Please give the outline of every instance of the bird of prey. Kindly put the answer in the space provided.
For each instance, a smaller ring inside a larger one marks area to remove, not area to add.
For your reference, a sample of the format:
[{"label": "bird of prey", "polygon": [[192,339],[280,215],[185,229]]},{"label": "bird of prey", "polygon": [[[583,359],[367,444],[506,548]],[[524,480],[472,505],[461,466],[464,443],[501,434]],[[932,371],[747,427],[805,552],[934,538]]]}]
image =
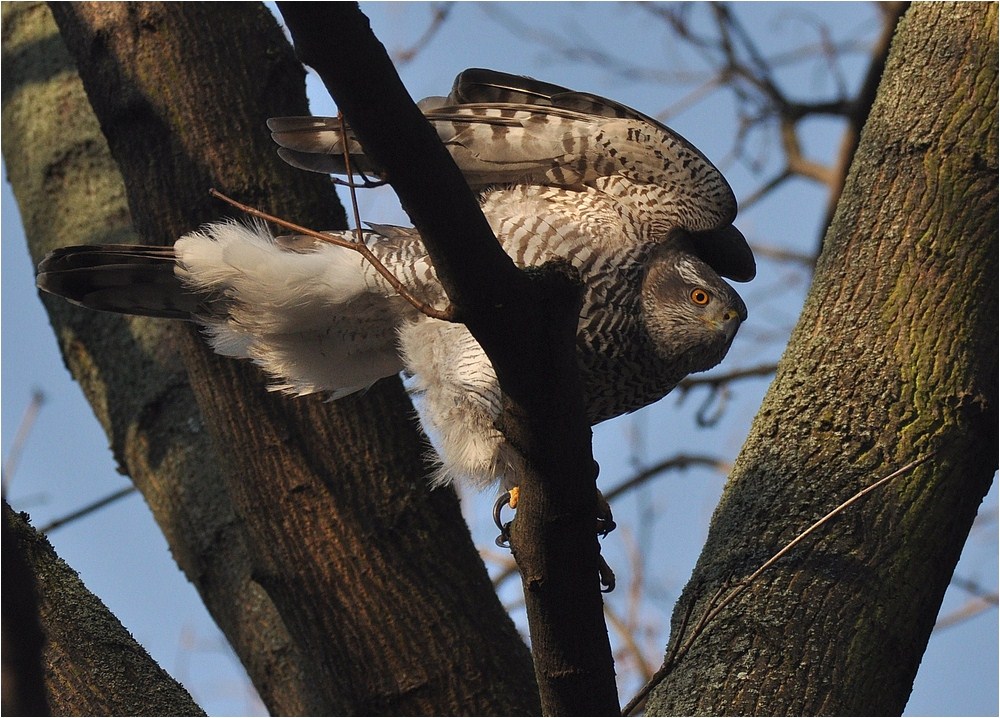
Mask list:
[{"label": "bird of prey", "polygon": [[[737,203],[723,176],[694,146],[656,120],[613,101],[520,76],[473,68],[458,75],[449,97],[424,99],[420,106],[479,199],[480,206],[505,251],[522,268],[562,259],[577,269],[584,289],[576,346],[591,425],[638,409],[666,395],[689,373],[707,370],[722,361],[747,313],[743,300],[721,277],[748,282],[756,272],[752,252],[733,224]],[[254,360],[271,378],[273,389],[297,395],[320,392],[334,399],[362,390],[382,378],[402,372],[441,460],[435,483],[467,480],[480,487],[516,485],[525,468],[522,458],[496,427],[502,408],[501,389],[489,359],[464,325],[428,317],[404,299],[372,265],[351,249],[301,236],[274,236],[264,225],[228,221],[209,224],[178,239],[172,247],[100,245],[59,248],[39,265],[38,287],[93,309],[195,321],[202,326],[213,349],[222,355]],[[286,162],[306,170],[344,174],[346,152],[354,170],[377,176],[381,172],[346,128],[331,118],[273,118],[268,124]],[[373,255],[413,295],[441,307],[447,300],[416,229],[370,224],[361,236]],[[356,238],[352,232],[332,232],[346,242]]]}]

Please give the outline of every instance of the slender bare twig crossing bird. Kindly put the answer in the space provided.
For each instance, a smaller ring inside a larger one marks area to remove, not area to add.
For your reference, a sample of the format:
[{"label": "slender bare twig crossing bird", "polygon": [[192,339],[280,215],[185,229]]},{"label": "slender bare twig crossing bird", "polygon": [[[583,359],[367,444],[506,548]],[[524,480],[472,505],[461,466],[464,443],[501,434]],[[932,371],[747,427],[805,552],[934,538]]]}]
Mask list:
[{"label": "slender bare twig crossing bird", "polygon": [[[589,421],[596,423],[640,408],[666,395],[688,373],[707,370],[722,360],[747,312],[743,300],[719,275],[746,282],[756,273],[752,252],[733,223],[737,202],[722,175],[697,149],[658,121],[613,101],[522,77],[474,68],[459,75],[449,97],[423,100],[421,106],[480,200],[481,207],[506,252],[523,268],[563,259],[577,268],[585,289],[576,343]],[[273,380],[272,388],[297,395],[320,392],[337,399],[365,388],[384,377],[406,372],[425,428],[435,441],[441,461],[437,484],[464,478],[483,488],[499,481],[507,488],[517,485],[524,461],[495,427],[503,405],[498,382],[488,357],[463,325],[428,317],[403,298],[370,262],[352,249],[301,236],[274,237],[263,225],[220,222],[184,235],[170,248],[107,245],[69,247],[53,251],[39,266],[37,286],[92,309],[197,321],[216,353],[255,361]],[[347,140],[337,119],[275,118],[268,123],[284,160],[306,170],[344,174],[346,152],[354,170],[377,176],[379,172],[347,129]],[[412,295],[441,307],[447,300],[416,229],[370,224],[362,239],[373,255]],[[352,232],[334,232],[343,243],[355,240]]]}]

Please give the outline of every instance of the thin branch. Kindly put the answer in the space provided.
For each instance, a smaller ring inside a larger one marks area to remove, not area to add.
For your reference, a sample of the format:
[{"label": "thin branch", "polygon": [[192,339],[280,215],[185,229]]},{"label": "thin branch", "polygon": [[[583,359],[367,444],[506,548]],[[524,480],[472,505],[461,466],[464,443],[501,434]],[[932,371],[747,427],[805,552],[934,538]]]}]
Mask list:
[{"label": "thin branch", "polygon": [[56,519],[38,529],[40,533],[47,534],[63,526],[90,514],[138,491],[135,486],[127,486],[64,516]]},{"label": "thin branch", "polygon": [[685,392],[697,386],[706,386],[717,388],[725,384],[742,379],[765,377],[773,375],[777,368],[776,364],[769,363],[747,368],[734,370],[723,374],[687,377],[678,384],[678,388]]},{"label": "thin branch", "polygon": [[638,472],[606,493],[605,497],[609,502],[668,471],[685,469],[696,466],[702,466],[711,468],[726,475],[731,468],[731,464],[719,458],[705,455],[694,455],[680,454],[659,462]]},{"label": "thin branch", "polygon": [[25,410],[20,424],[11,444],[8,455],[3,464],[2,471],[2,486],[5,494],[9,482],[12,478],[27,440],[32,430],[41,408],[45,401],[45,394],[40,390],[36,389],[32,393],[29,403]]},{"label": "thin branch", "polygon": [[[381,262],[371,251],[360,237],[360,226],[356,228],[360,238],[355,241],[347,240],[293,223],[242,203],[227,196],[211,188],[208,194],[223,201],[253,217],[273,223],[284,228],[329,244],[353,250],[362,255],[380,275],[388,281],[396,293],[419,311],[429,317],[451,322],[457,321],[455,308],[452,304],[442,311],[414,296]],[[352,184],[351,187],[352,199],[357,219],[357,204]]]},{"label": "thin branch", "polygon": [[834,170],[820,163],[807,159],[802,151],[797,132],[797,118],[787,115],[782,117],[780,124],[780,136],[785,153],[788,172],[812,179],[829,187],[834,186],[836,177]]},{"label": "thin branch", "polygon": [[741,200],[740,205],[740,210],[745,211],[769,194],[785,182],[795,176],[787,165],[781,171],[754,191],[748,196]]},{"label": "thin branch", "polygon": [[[687,629],[694,607],[694,601],[691,601],[688,605],[684,616],[677,632],[677,638],[672,644],[666,656],[663,664],[649,679],[646,683],[624,707],[621,712],[621,716],[629,716],[641,705],[645,703],[649,693],[669,672],[675,664],[681,649],[681,641]],[[729,584],[728,580],[722,583],[708,603],[709,606],[714,605],[720,598]]]},{"label": "thin branch", "polygon": [[790,250],[773,246],[754,243],[752,249],[756,257],[765,257],[780,262],[784,262],[798,264],[810,270],[813,270],[817,258],[816,255],[807,253]]},{"label": "thin branch", "polygon": [[454,7],[453,3],[441,3],[432,6],[432,16],[430,22],[421,35],[410,47],[392,52],[394,63],[398,66],[402,66],[414,60],[417,55],[428,45],[444,24]]},{"label": "thin branch", "polygon": [[956,576],[953,576],[950,584],[971,594],[972,598],[958,609],[938,619],[933,630],[939,631],[953,626],[975,617],[986,611],[995,609],[1000,603],[1000,596],[996,590],[984,588],[975,581]]},{"label": "thin branch", "polygon": [[998,603],[997,592],[983,587],[973,580],[964,578],[957,576],[953,576],[950,584],[965,591],[975,597],[994,604]]},{"label": "thin branch", "polygon": [[958,609],[938,619],[932,631],[938,632],[957,625],[989,611],[995,610],[998,604],[998,594],[994,592],[987,597],[979,597],[971,599]]},{"label": "thin branch", "polygon": [[[727,605],[732,602],[745,590],[751,586],[756,579],[810,535],[865,496],[892,480],[907,473],[927,461],[931,455],[926,455],[911,462],[861,490],[826,514],[803,531],[765,562],[755,571],[737,585],[713,610],[706,614],[700,623],[702,627],[711,621]],[[693,641],[694,635],[688,644]]]},{"label": "thin branch", "polygon": [[623,651],[632,658],[641,674],[647,678],[653,674],[654,669],[644,654],[641,647],[635,639],[633,627],[610,606],[605,604],[605,614],[611,627],[618,633],[623,644]]}]

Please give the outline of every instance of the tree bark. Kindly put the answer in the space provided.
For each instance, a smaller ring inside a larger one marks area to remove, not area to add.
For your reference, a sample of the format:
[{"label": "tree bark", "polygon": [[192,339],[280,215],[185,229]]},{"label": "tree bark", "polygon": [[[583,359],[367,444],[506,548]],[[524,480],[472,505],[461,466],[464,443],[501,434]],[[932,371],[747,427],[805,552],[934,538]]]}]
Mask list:
[{"label": "tree bark", "polygon": [[[218,493],[217,504],[176,491],[149,501],[176,553],[177,535],[190,525],[215,526],[216,532],[183,548],[196,559],[183,564],[246,665],[271,712],[332,714],[523,713],[538,712],[528,653],[496,597],[450,491],[428,491],[424,475],[424,442],[411,419],[412,411],[398,381],[383,382],[364,396],[330,405],[317,399],[289,399],[267,392],[256,369],[213,356],[190,329],[163,336],[160,322],[89,316],[86,329],[63,330],[67,355],[97,375],[93,394],[99,414],[109,420],[116,455],[129,472],[158,476],[165,468],[183,471],[204,460],[207,470],[195,473],[199,490]],[[260,6],[240,4],[53,4],[53,8],[122,176],[133,224],[146,243],[167,243],[222,211],[206,194],[209,186],[314,227],[342,227],[342,214],[328,179],[292,170],[277,159],[263,122],[268,116],[306,113],[301,70],[272,19]],[[47,206],[61,206],[66,187],[45,182],[62,166],[52,160],[35,169],[35,182],[50,193]],[[142,366],[165,370],[154,393],[135,385]],[[133,364],[108,337],[110,321],[142,363]],[[63,243],[80,242],[80,229],[67,220],[57,233]],[[206,566],[235,569],[239,576],[220,585]],[[5,159],[32,145],[8,142],[5,108]],[[97,199],[81,202],[87,212],[103,215]],[[24,213],[40,220],[42,211],[33,207]],[[226,518],[220,525],[213,512],[220,506]],[[268,662],[288,669],[270,674]],[[71,165],[84,179],[89,170]]]},{"label": "tree bark", "polygon": [[902,21],[838,211],[826,239],[806,306],[713,518],[708,541],[674,615],[672,645],[684,645],[714,596],[737,584],[817,518],[864,487],[919,457],[930,460],[883,486],[843,512],[760,576],[739,598],[726,606],[677,659],[650,695],[648,714],[897,715],[903,710],[943,596],[978,507],[993,478],[997,453],[997,4],[915,4]]},{"label": "tree bark", "polygon": [[51,714],[46,686],[43,654],[45,637],[39,614],[38,588],[35,581],[34,570],[23,550],[14,525],[16,519],[26,524],[25,518],[14,515],[4,499],[3,506],[2,537],[4,549],[2,553],[2,578],[8,589],[2,595],[2,701],[0,708],[7,716],[43,716]]},{"label": "tree bark", "polygon": [[[4,501],[3,509],[5,556],[14,555],[29,568],[35,586],[16,583],[19,598],[33,593],[37,600],[37,615],[45,638],[43,650],[45,692],[54,714],[93,715],[205,715],[184,688],[159,667],[99,599],[87,590],[74,571],[57,556],[47,540],[30,526],[25,515],[14,514]],[[9,625],[4,621],[5,655],[8,630],[22,628]],[[7,678],[5,657],[5,692]],[[12,713],[16,715],[33,715],[29,713]]]}]

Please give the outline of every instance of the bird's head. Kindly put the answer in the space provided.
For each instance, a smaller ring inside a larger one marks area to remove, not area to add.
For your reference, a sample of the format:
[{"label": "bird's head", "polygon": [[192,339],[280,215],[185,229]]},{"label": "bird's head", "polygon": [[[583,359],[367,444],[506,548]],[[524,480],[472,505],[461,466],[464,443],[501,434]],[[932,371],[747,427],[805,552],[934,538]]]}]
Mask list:
[{"label": "bird's head", "polygon": [[713,268],[691,251],[690,245],[684,239],[658,246],[650,257],[642,287],[643,314],[647,330],[661,359],[686,374],[710,369],[720,362],[727,352],[740,325],[747,317],[747,308],[741,297]]}]

